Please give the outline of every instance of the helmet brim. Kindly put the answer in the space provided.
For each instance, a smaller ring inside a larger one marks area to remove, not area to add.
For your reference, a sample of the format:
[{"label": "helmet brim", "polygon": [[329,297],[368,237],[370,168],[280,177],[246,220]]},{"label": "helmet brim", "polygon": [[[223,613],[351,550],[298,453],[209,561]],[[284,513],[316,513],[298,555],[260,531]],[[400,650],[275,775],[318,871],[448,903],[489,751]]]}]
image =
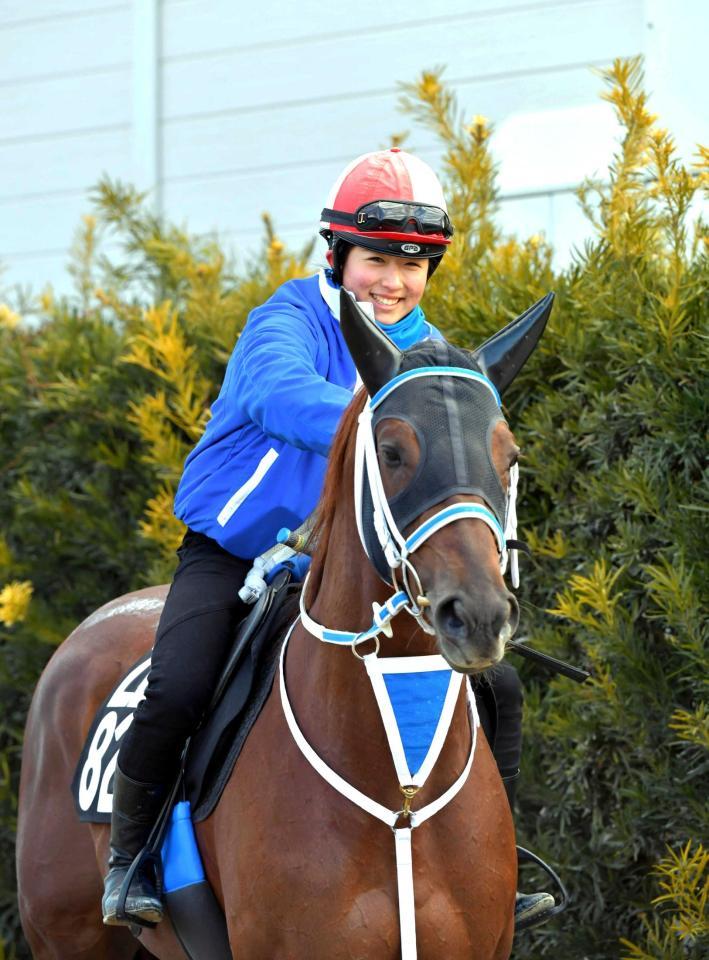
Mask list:
[{"label": "helmet brim", "polygon": [[357,231],[324,229],[319,232],[331,245],[333,239],[337,238],[353,245],[377,251],[383,254],[405,258],[424,259],[442,257],[450,241],[442,237],[433,241],[431,236],[422,237],[410,234],[393,234],[378,232],[374,237]]}]

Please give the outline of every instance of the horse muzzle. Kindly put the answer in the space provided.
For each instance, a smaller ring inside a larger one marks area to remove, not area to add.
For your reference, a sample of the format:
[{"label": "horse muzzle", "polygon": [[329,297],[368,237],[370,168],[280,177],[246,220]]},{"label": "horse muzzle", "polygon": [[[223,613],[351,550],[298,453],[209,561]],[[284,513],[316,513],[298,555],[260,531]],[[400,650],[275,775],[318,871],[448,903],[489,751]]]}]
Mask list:
[{"label": "horse muzzle", "polygon": [[506,645],[513,636],[519,622],[519,608],[516,598],[507,590],[483,601],[462,592],[453,593],[433,604],[432,618],[442,654],[455,670],[466,673],[477,673],[494,666],[503,658]]}]

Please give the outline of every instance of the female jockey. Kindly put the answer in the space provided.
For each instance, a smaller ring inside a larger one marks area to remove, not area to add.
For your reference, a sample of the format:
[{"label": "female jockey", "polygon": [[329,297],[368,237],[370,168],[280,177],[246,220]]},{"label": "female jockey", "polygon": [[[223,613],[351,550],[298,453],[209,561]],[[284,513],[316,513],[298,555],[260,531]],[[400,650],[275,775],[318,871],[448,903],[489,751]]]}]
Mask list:
[{"label": "female jockey", "polygon": [[[423,339],[443,337],[426,319],[419,305],[428,279],[439,264],[453,233],[439,180],[427,164],[396,148],[357,157],[337,179],[322,214],[321,235],[327,240],[329,269],[307,279],[287,281],[266,303],[252,311],[232,355],[205,433],[187,458],[175,501],[175,513],[189,528],[178,551],[179,562],[158,626],[146,693],[122,742],[114,778],[109,867],[102,904],[104,924],[158,922],[163,907],[150,869],[137,870],[124,905],[130,920],[117,919],[118,894],[127,871],[144,845],[177,774],[181,752],[208,705],[234,640],[236,628],[249,610],[237,594],[255,558],[272,546],[281,527],[296,529],[317,505],[326,468],[326,459],[340,419],[356,388],[356,371],[339,328],[339,286],[349,290],[401,350]],[[506,666],[494,683],[500,726],[495,753],[503,778],[517,775],[521,743],[521,690],[515,671]],[[555,902],[547,893],[518,898],[516,916],[546,912]]]}]

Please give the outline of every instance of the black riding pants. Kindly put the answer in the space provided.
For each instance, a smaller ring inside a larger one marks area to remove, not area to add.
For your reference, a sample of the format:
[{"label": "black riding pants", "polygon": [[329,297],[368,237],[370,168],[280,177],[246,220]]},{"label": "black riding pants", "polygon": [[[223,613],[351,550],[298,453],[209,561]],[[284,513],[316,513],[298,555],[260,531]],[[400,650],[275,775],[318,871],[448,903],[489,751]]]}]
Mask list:
[{"label": "black riding pants", "polygon": [[179,562],[158,626],[145,698],[136,709],[133,722],[123,738],[118,760],[121,770],[136,781],[165,784],[176,777],[180,755],[186,740],[195,730],[209,704],[234,641],[236,629],[250,608],[238,598],[238,592],[253,562],[234,557],[211,539],[199,533],[188,531],[178,551]]},{"label": "black riding pants", "polygon": [[486,676],[494,697],[497,717],[493,748],[493,754],[505,786],[510,806],[514,805],[515,794],[521,756],[522,736],[523,691],[519,676],[515,668],[506,661],[502,661]]},{"label": "black riding pants", "polygon": [[[167,783],[176,775],[180,755],[186,739],[194,732],[209,704],[232,646],[238,625],[249,609],[237,596],[252,562],[235,557],[205,535],[188,531],[178,552],[179,562],[158,626],[145,698],[136,709],[133,722],[123,738],[118,760],[121,770],[132,779],[152,783]],[[497,728],[493,752],[502,776],[509,784],[518,771],[521,749],[522,689],[516,670],[504,661],[493,672],[490,680],[497,707]]]}]

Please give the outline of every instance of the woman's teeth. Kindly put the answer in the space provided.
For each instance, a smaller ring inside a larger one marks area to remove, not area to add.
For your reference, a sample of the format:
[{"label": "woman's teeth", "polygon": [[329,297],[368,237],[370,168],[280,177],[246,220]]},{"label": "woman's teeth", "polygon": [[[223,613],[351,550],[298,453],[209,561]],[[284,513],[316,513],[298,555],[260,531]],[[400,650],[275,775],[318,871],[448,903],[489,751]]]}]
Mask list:
[{"label": "woman's teeth", "polygon": [[383,305],[392,306],[398,303],[399,298],[386,298],[376,294],[372,294],[373,301]]}]

